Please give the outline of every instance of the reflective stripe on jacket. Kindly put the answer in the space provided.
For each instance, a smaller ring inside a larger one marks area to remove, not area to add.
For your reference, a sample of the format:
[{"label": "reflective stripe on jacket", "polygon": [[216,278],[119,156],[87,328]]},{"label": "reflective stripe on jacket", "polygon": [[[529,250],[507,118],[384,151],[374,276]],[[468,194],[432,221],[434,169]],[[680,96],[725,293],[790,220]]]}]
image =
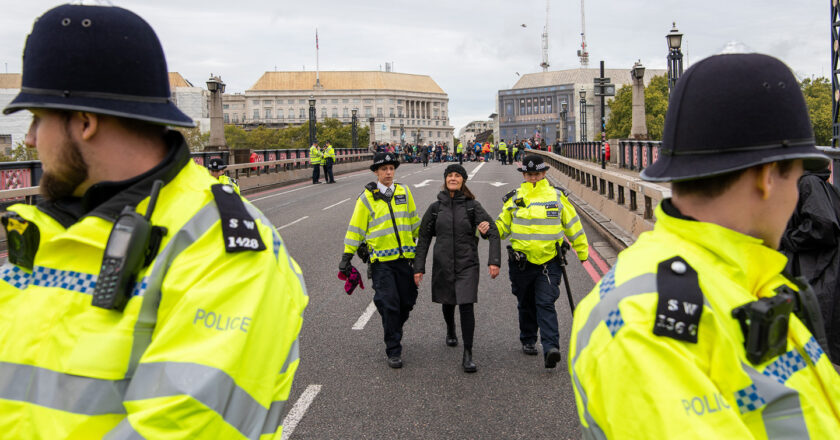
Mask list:
[{"label": "reflective stripe on jacket", "polygon": [[325,150],[323,154],[323,159],[329,158],[333,159],[334,163],[336,159],[336,156],[334,148],[330,145],[328,145]]},{"label": "reflective stripe on jacket", "polygon": [[555,243],[561,243],[563,235],[567,236],[581,261],[588,259],[588,242],[579,218],[574,208],[562,192],[550,185],[547,179],[541,179],[535,186],[525,181],[516,191],[515,195],[506,201],[496,221],[496,225],[502,239],[509,238],[514,249],[525,253],[530,263],[543,264],[556,256]]},{"label": "reflective stripe on jacket", "polygon": [[506,152],[507,150],[507,144],[503,142],[500,142],[498,147],[499,151]]},{"label": "reflective stripe on jacket", "polygon": [[[190,160],[186,144],[181,143],[177,168],[168,173],[150,222],[168,228],[155,258],[142,271],[123,312],[93,307],[91,301],[113,221],[94,215],[86,215],[71,224],[61,223],[39,207],[18,204],[10,208],[40,230],[40,242],[32,271],[6,262],[0,273],[0,438],[199,438],[209,436],[234,439],[281,438],[281,417],[299,361],[297,337],[302,324],[302,313],[308,301],[300,270],[267,218],[249,203],[245,203],[267,250],[226,253],[219,212],[210,188],[219,182]],[[136,204],[138,212],[144,213],[150,198],[141,194],[133,201],[130,189],[103,203]]]},{"label": "reflective stripe on jacket", "polygon": [[319,165],[323,164],[322,153],[318,147],[312,146],[310,149],[310,163],[313,165]]},{"label": "reflective stripe on jacket", "polygon": [[[798,318],[791,314],[785,353],[753,366],[746,356],[742,331],[738,320],[732,317],[732,309],[763,297],[775,295],[774,289],[788,282],[781,274],[786,258],[757,239],[716,225],[680,218],[667,214],[661,205],[657,208],[655,230],[641,234],[637,242],[620,254],[616,263],[575,310],[568,364],[585,438],[704,438],[773,439],[778,438],[815,439],[836,438],[840,430],[840,378],[819,345]],[[695,344],[653,334],[660,294],[657,289],[658,263],[681,256],[696,272],[704,298]]]},{"label": "reflective stripe on jacket", "polygon": [[400,184],[395,184],[395,191],[389,203],[382,199],[377,188],[372,193],[367,187],[357,200],[344,240],[344,253],[354,253],[363,240],[368,243],[371,261],[389,261],[404,258],[413,259],[416,251],[416,241],[419,231],[420,220],[416,212],[415,202],[408,187]]}]

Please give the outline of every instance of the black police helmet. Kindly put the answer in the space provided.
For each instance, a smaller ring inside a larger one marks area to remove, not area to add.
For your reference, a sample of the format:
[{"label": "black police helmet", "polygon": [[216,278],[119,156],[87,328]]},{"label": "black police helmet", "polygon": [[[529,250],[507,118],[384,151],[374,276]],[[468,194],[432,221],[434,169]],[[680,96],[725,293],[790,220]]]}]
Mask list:
[{"label": "black police helmet", "polygon": [[219,158],[211,158],[208,163],[207,168],[214,171],[219,171],[223,170],[227,168],[227,165],[223,159]]},{"label": "black police helmet", "polygon": [[162,47],[154,31],[147,22],[132,12],[119,7],[62,5],[48,11],[36,20],[24,48],[21,92],[3,111],[5,115],[24,109],[39,108],[75,110],[135,119],[155,123],[191,127],[195,125],[192,119],[179,110],[171,100],[168,71]]},{"label": "black police helmet", "polygon": [[400,163],[396,154],[387,152],[385,153],[380,152],[374,155],[373,163],[370,167],[371,171],[376,171],[380,166],[389,164],[394,165],[395,169],[398,168]]},{"label": "black police helmet", "polygon": [[822,168],[830,160],[817,149],[807,107],[797,81],[789,68],[778,59],[763,54],[727,54],[709,57],[696,63],[683,74],[672,93],[666,118],[661,151],[657,161],[642,171],[641,178],[651,181],[676,181],[703,178],[748,168],[756,165],[791,159],[804,159],[805,169]]},{"label": "black police helmet", "polygon": [[534,154],[523,157],[521,166],[516,169],[520,172],[540,172],[547,171],[550,167],[544,163],[544,160],[542,156]]}]

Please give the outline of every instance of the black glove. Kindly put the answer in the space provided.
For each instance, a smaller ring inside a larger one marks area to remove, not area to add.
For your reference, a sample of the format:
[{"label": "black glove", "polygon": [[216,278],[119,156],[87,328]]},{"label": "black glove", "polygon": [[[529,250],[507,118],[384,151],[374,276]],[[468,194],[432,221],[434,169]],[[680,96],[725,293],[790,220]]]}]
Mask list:
[{"label": "black glove", "polygon": [[344,253],[341,259],[340,263],[338,267],[339,270],[347,275],[349,275],[351,267],[352,267],[351,262],[353,255],[352,253]]}]

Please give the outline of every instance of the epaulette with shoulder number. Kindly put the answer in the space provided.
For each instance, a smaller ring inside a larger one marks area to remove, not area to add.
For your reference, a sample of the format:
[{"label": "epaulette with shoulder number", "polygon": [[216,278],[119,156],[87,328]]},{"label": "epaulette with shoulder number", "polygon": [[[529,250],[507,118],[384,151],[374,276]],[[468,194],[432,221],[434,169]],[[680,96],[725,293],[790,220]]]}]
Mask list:
[{"label": "epaulette with shoulder number", "polygon": [[369,183],[365,185],[365,189],[369,190],[370,192],[376,194],[374,193],[378,192],[378,187],[376,182],[369,182]]},{"label": "epaulette with shoulder number", "polygon": [[704,296],[700,287],[697,272],[681,257],[677,256],[659,263],[656,275],[657,279],[658,303],[653,331],[655,335],[668,337],[678,340],[697,344],[700,320],[704,304]]},{"label": "epaulette with shoulder number", "polygon": [[515,190],[512,190],[503,196],[502,200],[504,204],[505,203],[513,197],[514,197],[517,191],[517,189],[513,189]]},{"label": "epaulette with shoulder number", "polygon": [[226,252],[231,253],[246,251],[261,251],[266,249],[255,221],[248,211],[240,195],[236,193],[231,185],[223,184],[215,184],[211,188],[220,216],[223,236]]},{"label": "epaulette with shoulder number", "polygon": [[556,185],[553,187],[557,190],[558,190],[563,193],[564,196],[568,197],[569,194],[567,189],[563,188],[562,186]]}]

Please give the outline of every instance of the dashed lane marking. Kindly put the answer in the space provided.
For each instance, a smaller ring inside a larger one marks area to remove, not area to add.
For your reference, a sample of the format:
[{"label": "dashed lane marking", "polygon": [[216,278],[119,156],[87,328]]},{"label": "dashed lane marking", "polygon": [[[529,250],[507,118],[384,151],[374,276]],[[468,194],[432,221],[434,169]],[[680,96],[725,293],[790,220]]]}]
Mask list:
[{"label": "dashed lane marking", "polygon": [[281,440],[285,440],[289,439],[299,423],[304,416],[309,406],[321,390],[322,386],[314,384],[308,386],[297,400],[295,404],[283,420],[283,428]]},{"label": "dashed lane marking", "polygon": [[336,206],[349,200],[351,199],[349,198],[347,198],[334,204],[328,206],[322,209],[322,211],[324,211]]},{"label": "dashed lane marking", "polygon": [[286,191],[254,199],[250,199],[251,202],[254,202],[274,197],[286,194],[304,189],[313,187],[312,186],[312,184],[307,184],[310,186],[304,186],[299,188]]},{"label": "dashed lane marking", "polygon": [[481,162],[468,176],[468,180],[472,180],[477,173],[486,163],[487,162]]},{"label": "dashed lane marking", "polygon": [[373,314],[376,310],[375,304],[371,301],[365,311],[356,322],[352,327],[353,330],[363,330],[366,324],[370,319]]},{"label": "dashed lane marking", "polygon": [[309,218],[309,216],[305,216],[303,217],[298,219],[292,222],[285,225],[281,226],[275,229],[279,230],[283,229],[287,227],[295,224],[308,218]]}]

